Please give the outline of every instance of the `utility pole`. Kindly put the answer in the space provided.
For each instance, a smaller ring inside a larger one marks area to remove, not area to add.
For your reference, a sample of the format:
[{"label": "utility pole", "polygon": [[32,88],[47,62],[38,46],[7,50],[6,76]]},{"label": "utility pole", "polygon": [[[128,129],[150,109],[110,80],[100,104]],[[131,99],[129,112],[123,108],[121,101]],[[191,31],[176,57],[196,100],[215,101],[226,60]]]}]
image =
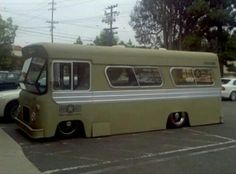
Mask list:
[{"label": "utility pole", "polygon": [[50,24],[51,41],[52,44],[54,41],[54,35],[53,31],[54,33],[54,28],[55,28],[54,24],[58,24],[58,21],[54,21],[54,11],[57,9],[55,8],[56,2],[55,4],[54,0],[51,0],[53,1],[49,3],[50,6],[51,4],[51,8],[49,9],[51,12],[51,20],[46,22]]},{"label": "utility pole", "polygon": [[109,31],[109,45],[112,46],[113,44],[113,34],[117,34],[117,32],[114,32],[112,31],[118,29],[118,27],[113,27],[113,22],[115,22],[116,21],[115,16],[116,18],[119,14],[119,12],[118,11],[114,11],[114,8],[118,7],[118,4],[110,6],[108,6],[105,10],[105,16],[102,21],[103,22],[108,24],[109,26],[109,28],[106,28],[104,29]]}]

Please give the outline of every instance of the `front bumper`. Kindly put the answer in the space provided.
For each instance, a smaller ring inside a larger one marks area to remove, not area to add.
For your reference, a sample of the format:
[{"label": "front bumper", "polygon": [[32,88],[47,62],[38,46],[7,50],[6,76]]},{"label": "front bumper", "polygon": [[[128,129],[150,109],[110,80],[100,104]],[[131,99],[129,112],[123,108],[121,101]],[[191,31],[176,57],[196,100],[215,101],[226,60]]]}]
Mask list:
[{"label": "front bumper", "polygon": [[20,129],[24,132],[30,137],[34,139],[43,138],[44,136],[44,130],[42,129],[34,129],[32,128],[21,120],[16,117],[16,119],[15,117],[16,123]]}]

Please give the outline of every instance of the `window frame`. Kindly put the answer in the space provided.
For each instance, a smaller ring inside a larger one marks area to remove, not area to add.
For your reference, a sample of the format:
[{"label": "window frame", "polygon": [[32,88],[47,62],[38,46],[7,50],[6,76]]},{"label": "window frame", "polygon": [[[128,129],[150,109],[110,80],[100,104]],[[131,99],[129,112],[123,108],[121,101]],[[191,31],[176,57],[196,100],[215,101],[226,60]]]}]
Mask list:
[{"label": "window frame", "polygon": [[[51,68],[52,72],[51,70],[52,86],[52,91],[55,92],[68,91],[79,92],[81,93],[91,91],[92,75],[92,63],[90,61],[82,60],[53,60],[52,63]],[[54,64],[56,63],[70,63],[71,71],[70,77],[71,79],[71,87],[70,89],[66,89],[64,90],[60,89],[58,90],[54,89],[54,83],[53,85],[54,79]],[[85,63],[89,64],[89,88],[85,90],[80,90],[82,89],[78,90],[72,88],[74,88],[73,84],[74,86],[74,71],[73,64],[75,63]]]},{"label": "window frame", "polygon": [[[159,67],[153,66],[143,66],[137,65],[139,66],[125,65],[110,65],[105,67],[105,76],[107,80],[110,87],[116,89],[145,89],[150,88],[148,89],[153,88],[161,88],[163,86],[164,82],[164,80],[161,72]],[[113,86],[110,80],[107,72],[109,68],[128,68],[132,69],[133,72],[138,85],[136,86]],[[162,82],[160,85],[146,86],[140,85],[140,83],[137,77],[137,75],[135,71],[135,68],[139,68],[148,69],[148,68],[153,69],[157,69],[160,75]]]}]

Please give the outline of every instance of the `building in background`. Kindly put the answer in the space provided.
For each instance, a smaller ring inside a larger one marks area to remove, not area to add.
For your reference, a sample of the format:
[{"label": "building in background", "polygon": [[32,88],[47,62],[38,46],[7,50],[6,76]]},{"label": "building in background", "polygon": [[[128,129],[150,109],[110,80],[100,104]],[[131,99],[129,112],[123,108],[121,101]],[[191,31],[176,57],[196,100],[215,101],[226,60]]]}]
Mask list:
[{"label": "building in background", "polygon": [[21,46],[17,46],[13,45],[13,54],[15,57],[22,58],[22,51],[21,53],[22,47]]}]

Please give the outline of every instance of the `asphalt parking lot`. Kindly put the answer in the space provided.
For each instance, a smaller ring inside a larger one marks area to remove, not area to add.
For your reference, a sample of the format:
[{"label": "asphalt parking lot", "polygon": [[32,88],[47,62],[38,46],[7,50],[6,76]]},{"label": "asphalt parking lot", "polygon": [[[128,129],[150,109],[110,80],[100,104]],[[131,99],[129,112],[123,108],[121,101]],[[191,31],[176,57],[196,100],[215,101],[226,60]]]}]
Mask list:
[{"label": "asphalt parking lot", "polygon": [[224,124],[212,125],[179,129],[166,130],[132,134],[87,139],[83,138],[61,139],[54,139],[35,141],[29,139],[20,132],[14,124],[0,123],[0,125],[22,148],[27,158],[44,174],[76,174],[80,173],[85,174],[112,173],[123,174],[151,174],[155,173],[162,174],[190,174],[201,173],[230,174],[236,173],[236,167],[235,163],[236,159],[236,102],[224,101],[223,104],[224,120]]}]

